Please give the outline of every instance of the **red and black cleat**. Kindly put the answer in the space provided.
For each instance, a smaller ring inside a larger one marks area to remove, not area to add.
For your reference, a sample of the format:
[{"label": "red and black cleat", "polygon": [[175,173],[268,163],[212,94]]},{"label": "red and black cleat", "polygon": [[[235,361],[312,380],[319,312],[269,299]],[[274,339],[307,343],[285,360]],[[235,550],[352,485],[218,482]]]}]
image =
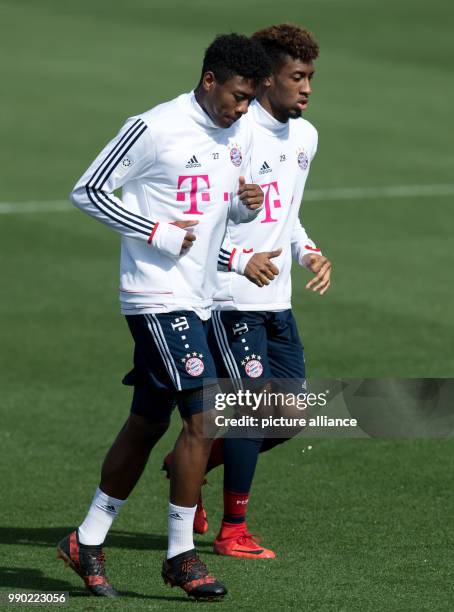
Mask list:
[{"label": "red and black cleat", "polygon": [[87,589],[95,596],[112,598],[119,597],[119,593],[110,584],[106,577],[104,564],[105,560],[103,551],[101,546],[86,546],[79,543],[78,538],[77,529],[63,539],[57,544],[57,558],[61,558],[67,566],[71,567],[83,580]]},{"label": "red and black cleat", "polygon": [[[203,535],[208,531],[209,525],[208,527],[207,514],[204,505],[203,506],[202,494],[200,493],[194,518],[193,531],[199,535]],[[172,451],[165,456],[161,470],[166,472],[166,478],[170,480],[170,474],[172,463],[173,455]],[[202,484],[203,485],[207,484],[207,480],[205,478]]]},{"label": "red and black cleat", "polygon": [[207,514],[203,504],[202,495],[200,493],[194,517],[193,530],[196,533],[200,535],[204,535],[208,530]]},{"label": "red and black cleat", "polygon": [[205,565],[199,558],[194,548],[169,559],[164,560],[162,568],[162,576],[165,583],[173,586],[178,586],[184,590],[191,598],[202,601],[214,601],[222,599],[227,593],[227,588],[209,573]]}]

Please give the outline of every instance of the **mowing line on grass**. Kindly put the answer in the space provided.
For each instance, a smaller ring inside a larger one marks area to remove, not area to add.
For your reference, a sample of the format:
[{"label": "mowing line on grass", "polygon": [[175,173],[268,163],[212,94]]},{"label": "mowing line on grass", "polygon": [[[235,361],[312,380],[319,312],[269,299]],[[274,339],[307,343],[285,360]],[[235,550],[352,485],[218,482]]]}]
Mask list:
[{"label": "mowing line on grass", "polygon": [[450,196],[454,195],[454,184],[436,184],[434,185],[400,185],[369,187],[336,188],[321,190],[308,190],[304,196],[304,200],[309,201],[351,200],[363,199],[420,197],[443,196]]},{"label": "mowing line on grass", "polygon": [[[400,185],[369,187],[345,187],[326,189],[315,189],[307,191],[304,196],[304,201],[333,201],[350,200],[404,198],[411,197],[454,196],[454,184],[436,184],[434,185]],[[33,213],[64,212],[73,211],[74,207],[70,204],[69,200],[57,200],[53,201],[0,202],[0,214],[16,214]]]}]

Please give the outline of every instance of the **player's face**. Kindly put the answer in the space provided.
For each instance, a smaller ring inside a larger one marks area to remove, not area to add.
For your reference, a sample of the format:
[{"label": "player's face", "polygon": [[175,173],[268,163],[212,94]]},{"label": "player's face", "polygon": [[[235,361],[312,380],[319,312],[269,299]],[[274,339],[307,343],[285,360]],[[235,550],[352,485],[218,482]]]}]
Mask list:
[{"label": "player's face", "polygon": [[247,112],[250,102],[255,97],[255,84],[251,79],[247,79],[238,75],[234,76],[222,84],[218,83],[212,73],[206,73],[204,76],[204,87],[206,94],[204,101],[204,108],[214,123],[223,128],[228,128],[244,114]]},{"label": "player's face", "polygon": [[277,117],[282,121],[286,121],[290,118],[296,118],[300,117],[302,112],[306,110],[311,92],[311,82],[314,72],[313,62],[305,63],[300,60],[296,60],[287,55],[285,61],[267,82],[269,84],[268,95],[269,99]]}]

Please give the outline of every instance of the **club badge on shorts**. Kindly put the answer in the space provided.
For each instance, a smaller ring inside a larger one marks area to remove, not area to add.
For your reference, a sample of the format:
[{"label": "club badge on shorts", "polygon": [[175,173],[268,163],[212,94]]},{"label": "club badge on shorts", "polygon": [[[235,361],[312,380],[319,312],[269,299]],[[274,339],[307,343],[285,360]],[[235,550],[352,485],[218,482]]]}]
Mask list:
[{"label": "club badge on shorts", "polygon": [[191,376],[196,377],[201,375],[204,371],[204,364],[202,360],[203,354],[194,352],[193,354],[187,353],[186,356],[181,360],[185,365],[186,372]]},{"label": "club badge on shorts", "polygon": [[242,160],[242,155],[240,147],[236,144],[231,144],[233,145],[229,145],[230,159],[233,165],[237,167],[241,166]]},{"label": "club badge on shorts", "polygon": [[297,152],[297,161],[299,166],[302,171],[307,170],[309,163],[309,159],[306,152],[302,149],[298,149]]},{"label": "club badge on shorts", "polygon": [[246,375],[252,378],[257,378],[261,376],[263,372],[263,366],[261,362],[261,356],[253,354],[250,356],[246,355],[245,359],[240,362],[244,366]]}]

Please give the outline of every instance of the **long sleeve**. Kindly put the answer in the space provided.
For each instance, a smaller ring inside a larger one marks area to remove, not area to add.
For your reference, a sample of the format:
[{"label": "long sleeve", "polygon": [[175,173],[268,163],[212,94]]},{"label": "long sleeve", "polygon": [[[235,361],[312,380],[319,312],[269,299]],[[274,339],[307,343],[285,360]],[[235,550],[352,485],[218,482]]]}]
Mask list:
[{"label": "long sleeve", "polygon": [[298,218],[296,220],[291,237],[291,242],[292,256],[300,265],[304,265],[303,259],[304,255],[314,253],[321,254],[321,250],[316,245],[309,237]]},{"label": "long sleeve", "polygon": [[131,211],[120,198],[114,195],[114,191],[120,188],[129,181],[139,179],[144,176],[155,160],[155,146],[149,129],[140,117],[128,120],[115,138],[106,145],[74,187],[70,197],[75,206],[101,222],[127,237],[145,241],[165,254],[172,257],[178,257],[186,231],[175,226],[157,221]]},{"label": "long sleeve", "polygon": [[244,271],[250,258],[254,255],[254,248],[246,249],[239,247],[230,241],[228,229],[227,231],[220,249],[218,257],[218,271],[230,271],[235,272],[241,275],[244,275]]}]

